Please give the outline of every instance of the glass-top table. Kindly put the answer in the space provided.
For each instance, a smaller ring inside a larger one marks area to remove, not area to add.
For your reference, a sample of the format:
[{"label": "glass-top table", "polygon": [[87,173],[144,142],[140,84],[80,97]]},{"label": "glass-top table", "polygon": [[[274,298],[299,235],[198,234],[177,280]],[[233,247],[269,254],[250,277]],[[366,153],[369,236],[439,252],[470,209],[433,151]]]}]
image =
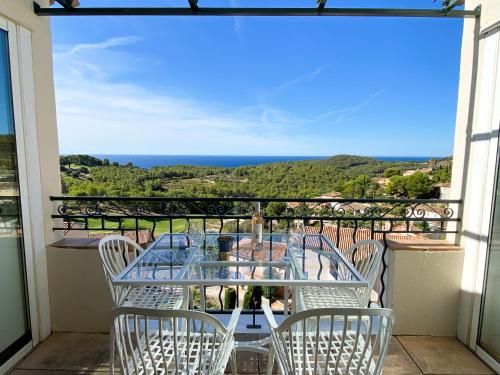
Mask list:
[{"label": "glass-top table", "polygon": [[[202,243],[195,246],[184,233],[167,234],[162,235],[154,242],[121,273],[114,278],[113,283],[131,285],[147,285],[236,286],[240,285],[281,286],[327,286],[366,287],[367,282],[329,239],[323,235],[305,235],[303,239],[278,233],[272,234],[264,234],[262,248],[257,248],[253,245],[251,234],[220,233],[207,233]],[[220,251],[218,240],[220,236],[231,237],[227,252]]]}]

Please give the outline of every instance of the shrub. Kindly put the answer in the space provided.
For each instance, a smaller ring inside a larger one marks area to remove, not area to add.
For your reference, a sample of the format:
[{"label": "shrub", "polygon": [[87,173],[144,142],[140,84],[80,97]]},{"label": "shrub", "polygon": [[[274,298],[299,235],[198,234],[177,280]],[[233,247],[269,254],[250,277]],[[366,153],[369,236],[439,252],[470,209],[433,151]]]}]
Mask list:
[{"label": "shrub", "polygon": [[384,177],[389,178],[393,177],[394,176],[401,176],[403,173],[402,168],[392,167],[384,170]]},{"label": "shrub", "polygon": [[[201,309],[201,294],[202,292],[199,287],[197,287],[192,289],[192,308],[195,309]],[[218,301],[212,297],[208,297],[205,301],[206,309],[213,309],[217,308],[218,310],[219,306]]]},{"label": "shrub", "polygon": [[[264,286],[266,287],[262,287],[262,290],[264,297],[268,298],[271,302],[275,302],[278,298],[279,297],[283,297],[283,288],[282,288],[275,286]],[[265,270],[264,273],[266,279],[279,279],[279,275],[277,271],[275,270]]]},{"label": "shrub", "polygon": [[236,304],[237,294],[235,289],[234,288],[230,288],[225,290],[224,301],[224,309],[228,309],[231,310],[236,308]]},{"label": "shrub", "polygon": [[262,287],[258,286],[249,286],[246,292],[245,293],[243,301],[243,308],[246,309],[260,309],[262,304],[262,296],[263,294]]}]

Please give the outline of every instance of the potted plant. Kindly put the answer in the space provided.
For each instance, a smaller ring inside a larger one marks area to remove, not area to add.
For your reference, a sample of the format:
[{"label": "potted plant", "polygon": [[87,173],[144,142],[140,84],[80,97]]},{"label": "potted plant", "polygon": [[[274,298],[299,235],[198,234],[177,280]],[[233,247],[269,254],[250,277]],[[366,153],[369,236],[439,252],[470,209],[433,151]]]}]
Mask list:
[{"label": "potted plant", "polygon": [[219,250],[221,252],[229,252],[232,248],[234,240],[232,236],[219,236],[217,239]]}]

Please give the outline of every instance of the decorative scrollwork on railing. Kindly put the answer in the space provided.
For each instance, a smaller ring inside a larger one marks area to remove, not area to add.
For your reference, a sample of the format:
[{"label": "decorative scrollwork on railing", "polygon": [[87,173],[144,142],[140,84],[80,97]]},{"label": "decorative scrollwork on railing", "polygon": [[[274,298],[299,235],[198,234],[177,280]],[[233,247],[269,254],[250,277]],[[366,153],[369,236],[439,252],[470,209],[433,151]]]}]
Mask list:
[{"label": "decorative scrollwork on railing", "polygon": [[[341,251],[345,251],[356,241],[369,238],[379,240],[384,244],[384,253],[388,246],[387,240],[394,236],[407,235],[457,233],[457,227],[446,224],[459,221],[453,205],[460,204],[459,200],[364,199],[295,199],[273,198],[208,198],[80,197],[50,197],[56,204],[56,214],[51,215],[55,219],[62,219],[63,225],[53,228],[60,231],[76,230],[119,231],[123,233],[132,231],[137,242],[141,238],[140,231],[149,232],[146,242],[155,237],[155,232],[176,231],[174,224],[183,226],[182,220],[202,219],[205,228],[211,230],[236,232],[251,230],[249,219],[259,206],[265,219],[265,230],[274,233],[281,230],[290,229],[296,219],[303,222],[307,234],[325,234]],[[167,263],[183,263],[190,252],[186,251],[161,253],[162,260]],[[387,265],[383,257],[382,263],[380,299],[382,303],[385,293],[385,276]],[[0,198],[1,208],[5,211],[8,207]],[[167,228],[159,226],[162,221],[167,222]],[[219,302],[222,310],[222,296],[219,292]],[[307,241],[301,240],[302,249],[306,246]],[[11,207],[17,213],[18,207]]]},{"label": "decorative scrollwork on railing", "polygon": [[211,216],[250,215],[255,211],[255,202],[244,202],[224,201],[223,198],[219,201],[205,201],[193,199],[172,200],[164,201],[154,201],[150,202],[141,198],[137,198],[137,201],[113,199],[98,199],[87,200],[81,197],[69,200],[65,200],[55,208],[60,216],[85,216],[94,217],[127,216],[133,217],[142,216]]},{"label": "decorative scrollwork on railing", "polygon": [[[234,215],[238,216],[251,215],[255,210],[255,203],[259,202],[265,215],[275,216],[274,209],[268,212],[267,208],[272,199],[258,199],[254,202],[246,200],[240,201],[221,198],[214,200],[201,200],[185,198],[174,200],[170,199],[165,201],[159,200],[150,201],[146,198],[140,198],[121,200],[117,198],[86,199],[82,197],[66,198],[57,206],[57,213],[62,216],[82,215],[91,217],[102,216],[190,216],[212,216],[221,217]],[[288,201],[278,200],[287,206],[278,213],[285,218],[318,217],[329,217],[333,219],[370,219],[399,218],[403,220],[408,220],[426,218],[445,219],[454,217],[454,209],[448,206],[446,201],[440,200],[415,201],[383,200],[372,199],[374,200],[344,200],[338,201],[332,200],[316,201],[292,200]]]},{"label": "decorative scrollwork on railing", "polygon": [[94,217],[101,217],[122,215],[129,216],[140,216],[153,214],[153,212],[137,202],[122,202],[111,200],[97,200],[87,201],[80,198],[80,200],[64,202],[57,207],[57,211],[60,215],[67,216],[76,215]]},{"label": "decorative scrollwork on railing", "polygon": [[342,220],[353,219],[365,219],[370,220],[374,219],[381,220],[385,218],[398,218],[401,220],[414,220],[426,218],[445,219],[452,218],[454,214],[454,210],[450,207],[446,206],[442,207],[444,201],[428,202],[417,202],[405,201],[401,202],[396,199],[391,201],[374,199],[373,201],[364,200],[362,201],[331,201],[327,203],[298,204],[294,202],[289,203],[283,216],[300,218],[304,216],[315,217],[328,217],[334,220],[338,219]]}]

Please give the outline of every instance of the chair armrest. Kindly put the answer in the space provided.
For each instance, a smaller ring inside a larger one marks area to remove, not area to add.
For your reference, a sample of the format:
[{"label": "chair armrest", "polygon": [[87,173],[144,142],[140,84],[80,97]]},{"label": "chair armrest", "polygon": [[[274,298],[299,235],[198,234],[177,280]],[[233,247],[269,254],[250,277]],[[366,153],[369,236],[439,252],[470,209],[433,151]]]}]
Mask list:
[{"label": "chair armrest", "polygon": [[242,310],[241,308],[237,308],[235,309],[234,309],[227,327],[228,331],[234,332],[233,331],[235,330],[236,326],[237,323]]},{"label": "chair armrest", "polygon": [[295,299],[295,306],[297,311],[294,312],[298,312],[306,310],[307,308],[305,304],[303,294],[302,287],[300,287],[296,289],[296,293],[294,297]]},{"label": "chair armrest", "polygon": [[274,329],[278,328],[278,326],[276,322],[273,314],[271,309],[269,305],[265,304],[263,304],[262,307],[269,325],[272,329]]}]

